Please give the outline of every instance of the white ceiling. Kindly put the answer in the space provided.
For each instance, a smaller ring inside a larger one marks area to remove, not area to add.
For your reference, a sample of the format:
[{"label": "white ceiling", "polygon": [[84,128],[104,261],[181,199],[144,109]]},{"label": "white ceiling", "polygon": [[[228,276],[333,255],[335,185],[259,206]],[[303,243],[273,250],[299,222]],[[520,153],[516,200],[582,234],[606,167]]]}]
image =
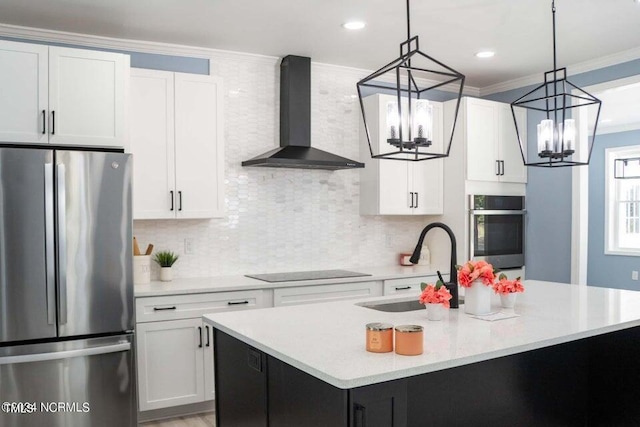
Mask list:
[{"label": "white ceiling", "polygon": [[[600,115],[598,127],[598,133],[607,133],[640,128],[640,83],[635,83],[592,94],[602,101],[602,105]],[[589,109],[589,128],[592,128],[595,117],[595,109]]]},{"label": "white ceiling", "polygon": [[[310,56],[313,61],[374,70],[398,57],[398,44],[406,39],[405,0],[64,0],[0,0],[0,23],[104,36],[255,53],[276,56],[291,54]],[[480,88],[552,69],[551,0],[412,0],[412,33],[420,36],[421,50],[466,75],[468,85]],[[632,0],[557,0],[558,66],[577,64],[640,46],[640,5]],[[353,18],[367,22],[365,30],[354,32],[343,29],[340,24]],[[496,56],[489,60],[480,60],[473,55],[483,49],[496,50]]]}]

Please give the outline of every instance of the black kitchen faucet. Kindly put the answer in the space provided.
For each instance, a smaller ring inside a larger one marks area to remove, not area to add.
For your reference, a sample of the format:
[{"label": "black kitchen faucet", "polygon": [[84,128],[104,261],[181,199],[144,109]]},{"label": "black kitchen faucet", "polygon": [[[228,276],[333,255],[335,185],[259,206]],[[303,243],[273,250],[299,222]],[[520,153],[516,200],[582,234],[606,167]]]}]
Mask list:
[{"label": "black kitchen faucet", "polygon": [[452,299],[450,301],[450,308],[459,308],[457,279],[456,260],[457,246],[455,237],[449,226],[439,222],[435,222],[426,226],[422,231],[415,249],[410,259],[411,264],[417,264],[419,260],[424,239],[429,230],[436,228],[441,228],[447,233],[450,239],[451,247],[450,270],[449,274],[450,274],[449,282],[444,284],[452,295]]}]

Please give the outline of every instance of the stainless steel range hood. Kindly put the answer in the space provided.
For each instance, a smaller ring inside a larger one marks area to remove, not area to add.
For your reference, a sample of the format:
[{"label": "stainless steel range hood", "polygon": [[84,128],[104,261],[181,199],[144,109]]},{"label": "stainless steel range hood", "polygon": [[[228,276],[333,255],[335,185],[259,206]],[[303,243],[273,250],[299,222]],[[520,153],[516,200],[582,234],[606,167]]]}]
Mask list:
[{"label": "stainless steel range hood", "polygon": [[280,81],[280,147],[267,152],[252,159],[242,162],[242,166],[267,167],[278,167],[308,169],[323,169],[330,170],[364,168],[364,163],[352,160],[321,150],[311,147],[311,117],[310,92],[310,58],[290,55],[283,58],[280,67],[281,72]]}]

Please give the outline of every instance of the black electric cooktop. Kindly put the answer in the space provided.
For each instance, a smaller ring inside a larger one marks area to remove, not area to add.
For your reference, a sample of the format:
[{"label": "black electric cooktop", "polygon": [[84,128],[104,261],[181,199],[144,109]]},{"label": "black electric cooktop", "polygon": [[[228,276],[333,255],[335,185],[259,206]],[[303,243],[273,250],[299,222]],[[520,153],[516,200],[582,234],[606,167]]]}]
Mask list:
[{"label": "black electric cooktop", "polygon": [[296,272],[278,273],[249,275],[244,276],[268,282],[281,282],[294,281],[313,280],[324,279],[345,278],[354,277],[371,276],[371,274],[362,273],[344,270],[323,270],[319,271],[308,271]]}]

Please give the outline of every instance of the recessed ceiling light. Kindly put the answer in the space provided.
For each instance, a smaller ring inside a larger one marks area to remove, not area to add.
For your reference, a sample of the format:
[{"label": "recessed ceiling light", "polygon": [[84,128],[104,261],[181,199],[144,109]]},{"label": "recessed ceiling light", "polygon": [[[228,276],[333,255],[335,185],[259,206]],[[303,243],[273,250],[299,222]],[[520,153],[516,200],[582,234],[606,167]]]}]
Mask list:
[{"label": "recessed ceiling light", "polygon": [[362,29],[365,27],[365,23],[361,21],[352,21],[342,24],[343,28],[350,30],[357,30]]},{"label": "recessed ceiling light", "polygon": [[613,120],[609,118],[605,118],[607,119],[603,119],[599,122],[603,124],[606,123],[611,123]]},{"label": "recessed ceiling light", "polygon": [[494,56],[496,52],[492,51],[481,51],[477,53],[476,52],[476,57],[481,58],[490,58]]}]

